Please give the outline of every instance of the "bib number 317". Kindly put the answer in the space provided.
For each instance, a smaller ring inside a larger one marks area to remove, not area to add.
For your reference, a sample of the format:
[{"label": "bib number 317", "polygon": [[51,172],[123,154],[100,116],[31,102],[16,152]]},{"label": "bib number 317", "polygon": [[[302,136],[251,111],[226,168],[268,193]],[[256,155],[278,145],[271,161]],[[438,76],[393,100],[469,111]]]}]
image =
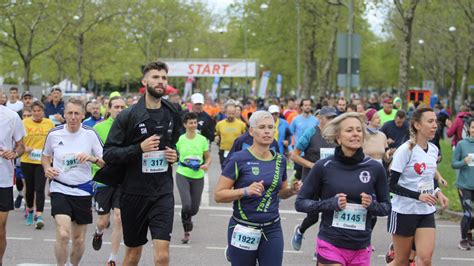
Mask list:
[{"label": "bib number 317", "polygon": [[232,236],[231,243],[231,245],[240,249],[252,251],[257,250],[258,248],[262,233],[261,230],[251,228],[243,226],[239,224],[237,224],[234,229]]},{"label": "bib number 317", "polygon": [[151,152],[143,153],[142,158],[142,172],[145,173],[155,173],[164,172],[168,170],[168,163],[165,156],[165,151],[153,151]]}]

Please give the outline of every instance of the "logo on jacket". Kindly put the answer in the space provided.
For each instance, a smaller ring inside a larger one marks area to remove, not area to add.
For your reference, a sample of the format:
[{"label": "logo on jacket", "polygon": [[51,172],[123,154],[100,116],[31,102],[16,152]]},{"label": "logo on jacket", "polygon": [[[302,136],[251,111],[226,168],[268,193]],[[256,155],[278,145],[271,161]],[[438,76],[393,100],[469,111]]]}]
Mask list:
[{"label": "logo on jacket", "polygon": [[252,167],[252,173],[255,175],[259,175],[259,167]]},{"label": "logo on jacket", "polygon": [[427,168],[425,163],[423,162],[424,163],[419,164],[421,163],[416,163],[414,164],[414,168],[415,172],[419,175],[422,175],[423,173],[426,169]]},{"label": "logo on jacket", "polygon": [[370,181],[371,177],[369,172],[367,171],[362,171],[359,176],[360,181],[363,183],[368,183]]}]

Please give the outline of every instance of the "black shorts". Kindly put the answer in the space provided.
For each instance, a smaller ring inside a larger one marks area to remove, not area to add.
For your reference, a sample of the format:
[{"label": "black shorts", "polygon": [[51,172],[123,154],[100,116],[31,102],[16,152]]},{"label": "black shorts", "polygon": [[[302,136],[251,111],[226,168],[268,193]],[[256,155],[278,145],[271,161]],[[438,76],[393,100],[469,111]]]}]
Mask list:
[{"label": "black shorts", "polygon": [[138,247],[147,243],[147,232],[149,227],[152,239],[163,240],[170,241],[173,226],[174,210],[174,197],[172,193],[158,196],[145,196],[121,193],[120,201],[121,211],[121,216],[123,231],[124,242],[127,247]]},{"label": "black shorts", "polygon": [[409,237],[414,236],[417,228],[435,228],[435,220],[434,213],[424,215],[414,214],[401,214],[391,210],[387,224],[387,229],[390,234],[394,234]]},{"label": "black shorts", "polygon": [[55,215],[66,215],[70,217],[72,221],[78,224],[92,224],[92,196],[74,196],[62,194],[63,193],[54,192],[50,194],[51,202],[51,214],[54,218]]},{"label": "black shorts", "polygon": [[103,187],[98,187],[96,191],[94,196],[95,202],[95,208],[96,212],[100,215],[104,215],[109,213],[111,209],[116,209],[114,208],[120,209],[120,188],[114,187],[107,186]]},{"label": "black shorts", "polygon": [[7,212],[13,210],[13,187],[8,187],[4,188],[0,188],[0,212]]}]

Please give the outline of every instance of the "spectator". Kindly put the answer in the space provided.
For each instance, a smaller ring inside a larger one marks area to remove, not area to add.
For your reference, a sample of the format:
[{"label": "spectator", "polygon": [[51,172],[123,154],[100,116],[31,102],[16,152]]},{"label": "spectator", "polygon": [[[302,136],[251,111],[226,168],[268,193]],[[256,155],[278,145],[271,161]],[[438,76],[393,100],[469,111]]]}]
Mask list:
[{"label": "spectator", "polygon": [[62,99],[62,91],[58,85],[54,85],[51,89],[50,96],[51,94],[51,100],[46,103],[45,106],[45,117],[50,119],[56,125],[62,124],[65,122],[64,115],[64,103]]},{"label": "spectator", "polygon": [[463,139],[463,131],[465,123],[464,121],[469,119],[472,115],[470,107],[464,105],[460,107],[460,111],[457,115],[453,123],[451,123],[448,119],[446,122],[446,127],[448,128],[447,135],[447,136],[451,138],[452,136],[452,145],[453,149],[454,149],[459,141]]},{"label": "spectator", "polygon": [[10,92],[10,96],[8,101],[6,102],[6,106],[15,112],[17,112],[17,113],[23,109],[23,102],[19,100],[18,92],[18,88],[16,87],[11,87],[9,91]]},{"label": "spectator", "polygon": [[393,107],[393,102],[392,98],[386,98],[383,102],[383,108],[380,110],[378,112],[380,116],[382,126],[387,122],[395,119],[396,114],[397,110],[394,110]]}]

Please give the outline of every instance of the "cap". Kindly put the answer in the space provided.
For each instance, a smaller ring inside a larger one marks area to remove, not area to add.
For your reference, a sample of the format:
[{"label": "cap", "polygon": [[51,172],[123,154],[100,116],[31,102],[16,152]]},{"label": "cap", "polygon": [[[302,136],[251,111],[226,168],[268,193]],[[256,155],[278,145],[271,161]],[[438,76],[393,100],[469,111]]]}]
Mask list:
[{"label": "cap", "polygon": [[120,92],[116,91],[114,91],[110,93],[109,98],[116,97],[116,96],[121,97],[121,96]]},{"label": "cap", "polygon": [[268,112],[273,113],[280,113],[280,108],[276,105],[270,105],[268,109]]},{"label": "cap", "polygon": [[337,113],[335,108],[331,106],[324,106],[320,109],[319,114],[320,116],[324,116],[329,117],[337,116]]},{"label": "cap", "polygon": [[365,113],[367,120],[368,121],[370,122],[374,115],[377,111],[373,108],[369,108]]},{"label": "cap", "polygon": [[30,91],[27,91],[23,92],[23,93],[21,97],[21,98],[25,98],[23,97],[28,96],[33,97],[33,96]]},{"label": "cap", "polygon": [[51,92],[55,91],[59,91],[62,92],[61,87],[60,89],[59,85],[54,85],[53,87],[52,85]]},{"label": "cap", "polygon": [[384,99],[383,103],[388,103],[392,104],[393,102],[392,98],[387,98],[385,99]]},{"label": "cap", "polygon": [[204,96],[200,93],[196,93],[191,96],[191,102],[194,104],[204,104]]}]

